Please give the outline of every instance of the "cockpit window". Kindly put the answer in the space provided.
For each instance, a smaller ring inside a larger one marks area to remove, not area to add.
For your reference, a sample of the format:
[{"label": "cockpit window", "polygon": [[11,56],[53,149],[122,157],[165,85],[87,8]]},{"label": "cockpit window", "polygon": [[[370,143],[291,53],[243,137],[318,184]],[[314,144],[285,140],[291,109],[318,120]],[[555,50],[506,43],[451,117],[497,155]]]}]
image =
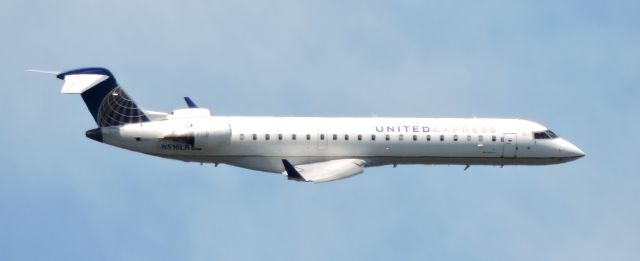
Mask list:
[{"label": "cockpit window", "polygon": [[553,139],[558,137],[555,133],[549,130],[545,130],[547,131],[535,132],[533,133],[534,137],[534,139]]},{"label": "cockpit window", "polygon": [[551,138],[558,138],[558,135],[557,135],[553,132],[551,130],[547,130],[546,132],[548,136],[549,135]]},{"label": "cockpit window", "polygon": [[549,139],[550,137],[544,132],[534,132],[533,135],[534,135],[534,139]]}]

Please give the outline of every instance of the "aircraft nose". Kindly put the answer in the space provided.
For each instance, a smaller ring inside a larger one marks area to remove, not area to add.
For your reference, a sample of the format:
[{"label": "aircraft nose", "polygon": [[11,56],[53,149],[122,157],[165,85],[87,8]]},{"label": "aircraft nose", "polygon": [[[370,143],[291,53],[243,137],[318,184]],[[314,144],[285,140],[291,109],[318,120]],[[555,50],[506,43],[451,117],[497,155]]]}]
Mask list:
[{"label": "aircraft nose", "polygon": [[569,154],[570,154],[575,157],[581,157],[585,156],[585,153],[580,149],[576,146],[572,144],[571,148],[568,149]]},{"label": "aircraft nose", "polygon": [[565,156],[565,157],[576,158],[580,158],[586,155],[583,151],[573,144],[567,141],[566,140],[560,149]]}]

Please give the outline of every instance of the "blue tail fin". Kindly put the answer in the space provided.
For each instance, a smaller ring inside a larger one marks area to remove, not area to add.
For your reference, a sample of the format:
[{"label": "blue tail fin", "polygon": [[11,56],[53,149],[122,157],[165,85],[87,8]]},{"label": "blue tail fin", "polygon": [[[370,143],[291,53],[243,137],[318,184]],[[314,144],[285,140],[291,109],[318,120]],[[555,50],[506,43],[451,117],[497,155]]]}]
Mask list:
[{"label": "blue tail fin", "polygon": [[62,93],[80,93],[87,107],[94,118],[98,126],[102,127],[122,125],[126,124],[148,122],[149,119],[136,104],[124,91],[118,84],[112,73],[106,69],[102,68],[83,68],[65,72],[58,75],[56,77],[65,81],[62,89]]},{"label": "blue tail fin", "polygon": [[184,99],[188,106],[188,108],[198,108],[198,106],[188,97],[184,97]]}]

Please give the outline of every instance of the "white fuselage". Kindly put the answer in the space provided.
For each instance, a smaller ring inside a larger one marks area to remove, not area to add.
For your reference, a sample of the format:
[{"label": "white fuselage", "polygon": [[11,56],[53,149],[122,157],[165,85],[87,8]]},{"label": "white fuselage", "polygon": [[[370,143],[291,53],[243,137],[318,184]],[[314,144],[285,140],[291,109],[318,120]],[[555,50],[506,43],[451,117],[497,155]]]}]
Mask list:
[{"label": "white fuselage", "polygon": [[206,116],[202,117],[179,117],[163,120],[101,128],[101,142],[152,155],[186,161],[227,164],[256,170],[279,173],[285,171],[281,160],[286,159],[295,165],[306,164],[331,160],[355,158],[364,160],[367,166],[377,166],[389,164],[534,165],[555,164],[573,160],[585,155],[577,147],[561,138],[534,138],[534,133],[548,131],[544,126],[530,121],[514,119],[474,119],[432,118],[325,118],[303,117],[245,117]]},{"label": "white fuselage", "polygon": [[582,151],[543,126],[530,121],[513,119],[392,118],[253,117],[211,116],[210,110],[198,107],[188,96],[184,98],[188,108],[174,110],[170,113],[146,110],[138,106],[122,88],[108,69],[97,67],[89,67],[56,73],[56,77],[65,81],[60,92],[68,94],[80,94],[99,128],[87,130],[86,136],[95,140],[126,149],[161,157],[186,161],[217,164],[222,163],[256,170],[286,174],[288,180],[311,182],[326,182],[350,177],[362,173],[366,167],[394,164],[459,164],[468,166],[473,164],[490,165],[539,165],[560,163],[574,160],[585,155]]}]

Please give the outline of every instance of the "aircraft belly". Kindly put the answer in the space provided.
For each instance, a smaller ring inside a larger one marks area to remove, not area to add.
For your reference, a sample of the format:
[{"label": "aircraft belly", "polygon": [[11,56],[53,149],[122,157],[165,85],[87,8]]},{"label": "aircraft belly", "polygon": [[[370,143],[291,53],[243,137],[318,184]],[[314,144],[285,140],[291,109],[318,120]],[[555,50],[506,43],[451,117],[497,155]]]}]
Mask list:
[{"label": "aircraft belly", "polygon": [[189,156],[181,155],[155,155],[162,157],[191,162],[217,163],[226,164],[253,170],[276,173],[281,173],[285,170],[281,159],[286,159],[294,165],[308,164],[333,160],[351,158],[357,158],[365,161],[367,167],[371,167],[397,164],[400,165],[492,165],[496,166],[503,165],[546,165],[563,163],[574,159],[566,158],[507,158],[485,157],[415,157],[361,156],[357,157],[351,156],[217,156],[193,155]]}]

